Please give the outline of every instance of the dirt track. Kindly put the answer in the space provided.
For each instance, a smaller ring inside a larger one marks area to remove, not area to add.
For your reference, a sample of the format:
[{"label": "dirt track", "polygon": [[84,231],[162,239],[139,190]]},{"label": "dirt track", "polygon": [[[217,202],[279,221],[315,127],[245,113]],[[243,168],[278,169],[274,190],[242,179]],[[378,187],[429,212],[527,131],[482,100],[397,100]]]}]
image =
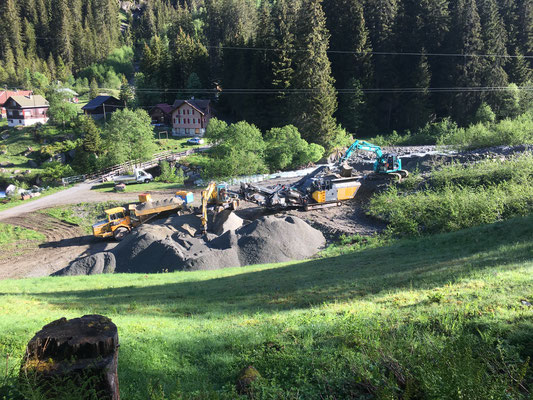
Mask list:
[{"label": "dirt track", "polygon": [[97,241],[91,236],[86,235],[80,227],[61,221],[42,213],[36,212],[32,213],[22,214],[2,220],[2,222],[34,230],[43,233],[46,237],[46,242],[41,244],[30,242],[19,244],[17,251],[3,254],[0,260],[0,279],[28,277],[46,276],[62,268],[76,258],[89,255],[95,252],[104,251],[116,244],[111,242]]}]

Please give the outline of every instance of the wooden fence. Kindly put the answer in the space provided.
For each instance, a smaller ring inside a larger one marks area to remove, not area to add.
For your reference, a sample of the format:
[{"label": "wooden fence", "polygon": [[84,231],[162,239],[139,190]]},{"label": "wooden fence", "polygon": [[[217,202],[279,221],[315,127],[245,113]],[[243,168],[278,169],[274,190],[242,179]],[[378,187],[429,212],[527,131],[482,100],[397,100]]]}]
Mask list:
[{"label": "wooden fence", "polygon": [[143,162],[139,162],[131,161],[110,167],[92,174],[82,175],[67,177],[62,179],[64,185],[76,182],[86,181],[91,183],[108,181],[116,175],[123,174],[136,168],[141,169],[149,169],[155,167],[162,161],[173,162],[191,154],[205,151],[209,149],[209,147],[202,147],[179,152],[167,151],[155,154],[151,160]]}]

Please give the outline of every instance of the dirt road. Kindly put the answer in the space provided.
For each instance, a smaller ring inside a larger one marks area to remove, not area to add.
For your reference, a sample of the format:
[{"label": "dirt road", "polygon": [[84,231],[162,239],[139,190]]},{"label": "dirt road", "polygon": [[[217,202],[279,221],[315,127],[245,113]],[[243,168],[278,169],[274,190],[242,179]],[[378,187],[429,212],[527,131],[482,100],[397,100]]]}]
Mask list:
[{"label": "dirt road", "polygon": [[0,212],[0,221],[23,214],[25,214],[39,210],[69,204],[74,204],[92,202],[100,202],[114,200],[123,201],[125,202],[137,200],[138,193],[110,193],[95,191],[91,191],[92,184],[86,183],[82,183],[73,187],[23,204],[1,211]]}]

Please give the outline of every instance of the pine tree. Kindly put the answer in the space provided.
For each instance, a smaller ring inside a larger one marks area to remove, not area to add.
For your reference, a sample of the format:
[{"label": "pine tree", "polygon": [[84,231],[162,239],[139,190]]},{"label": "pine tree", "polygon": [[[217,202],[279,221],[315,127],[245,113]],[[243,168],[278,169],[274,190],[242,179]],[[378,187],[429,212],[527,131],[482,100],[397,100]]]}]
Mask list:
[{"label": "pine tree", "polygon": [[[480,18],[477,9],[476,0],[459,0],[454,12],[455,24],[454,31],[457,35],[457,40],[458,52],[465,54],[462,61],[457,67],[454,77],[455,87],[481,87],[483,74],[486,69],[486,65],[485,60],[481,57],[471,56],[483,53],[483,45]],[[466,123],[471,115],[473,115],[481,103],[483,99],[482,95],[478,92],[466,90],[457,94],[454,99],[454,105],[452,114],[459,123]]]},{"label": "pine tree", "polygon": [[[531,0],[517,0],[518,6],[518,10],[517,33],[518,31],[517,39],[518,45],[523,54],[533,55],[533,5]],[[530,65],[533,69],[533,60],[530,60]]]},{"label": "pine tree", "polygon": [[62,58],[66,64],[70,64],[73,59],[73,53],[70,22],[71,20],[71,16],[67,0],[56,0],[57,2],[55,13],[57,20],[55,24],[55,28],[54,33],[57,38],[56,43],[56,54]]},{"label": "pine tree", "polygon": [[1,56],[5,59],[7,52],[7,47],[11,48],[12,52],[18,57],[18,53],[23,53],[23,45],[21,32],[20,19],[17,9],[16,4],[14,0],[4,0],[0,6],[0,19],[2,22],[0,25],[0,35],[2,44],[2,52]]},{"label": "pine tree", "polygon": [[326,53],[329,43],[329,34],[326,28],[324,15],[321,5],[321,0],[312,0],[307,4],[303,5],[298,20],[299,26],[298,39],[300,46],[304,51],[299,54],[294,86],[299,89],[304,90],[305,94],[294,96],[294,118],[297,126],[307,140],[321,145],[328,149],[332,149],[336,144],[336,122],[333,116],[337,107],[336,91],[333,85],[334,81],[331,75],[331,65]]},{"label": "pine tree", "polygon": [[17,78],[16,71],[15,59],[12,51],[10,47],[8,47],[4,59],[3,66],[6,74],[7,74],[9,82],[11,83],[15,83]]},{"label": "pine tree", "polygon": [[[502,18],[501,17],[495,0],[480,0],[479,7],[483,34],[484,54],[495,54],[505,56],[507,55],[507,38]],[[489,87],[505,87],[509,84],[507,72],[504,69],[507,59],[502,57],[490,57],[485,59],[482,85]],[[492,92],[485,95],[485,100],[492,109],[498,114],[503,105],[504,98],[501,92]]]},{"label": "pine tree", "polygon": [[194,38],[180,29],[178,34],[172,44],[172,52],[170,66],[171,84],[173,88],[184,88],[187,80],[192,73],[195,72],[201,81],[207,81],[208,69],[208,53],[206,47],[198,40]]},{"label": "pine tree", "polygon": [[410,79],[413,85],[412,87],[417,88],[419,91],[411,95],[408,101],[405,109],[408,116],[407,121],[407,125],[409,128],[414,130],[423,127],[426,123],[430,121],[432,113],[432,106],[429,91],[431,80],[431,74],[427,58],[424,49],[421,50],[422,54],[419,58],[416,67],[411,73]]},{"label": "pine tree", "polygon": [[[339,94],[339,105],[337,117],[341,124],[351,132],[355,132],[362,124],[363,114],[359,111],[362,104],[366,103],[365,95],[361,90],[363,86],[372,86],[372,50],[365,18],[363,5],[361,0],[329,0],[324,3],[328,27],[331,33],[331,48],[335,50],[342,50],[343,53],[330,53],[333,74],[338,88],[350,90]],[[357,115],[350,115],[356,109]],[[350,51],[354,53],[344,53]]]},{"label": "pine tree", "polygon": [[54,80],[56,76],[56,66],[52,53],[49,53],[47,61],[47,65],[49,73],[47,74],[50,76],[51,80]]},{"label": "pine tree", "polygon": [[124,106],[128,106],[128,104],[132,101],[134,97],[134,93],[125,76],[122,76],[122,81],[120,90],[120,94],[119,99],[123,102]]},{"label": "pine tree", "polygon": [[86,152],[90,153],[101,154],[102,150],[102,146],[101,131],[96,125],[93,119],[89,117],[84,117],[81,119],[80,130],[83,136],[83,148]]},{"label": "pine tree", "polygon": [[95,78],[94,77],[91,81],[90,85],[89,98],[92,99],[93,99],[99,95],[99,90],[98,85]]},{"label": "pine tree", "polygon": [[531,81],[533,77],[533,72],[523,55],[515,48],[514,52],[508,66],[510,82],[517,84],[518,86],[522,86]]},{"label": "pine tree", "polygon": [[[365,12],[367,25],[369,29],[372,47],[375,52],[392,52],[396,51],[396,43],[395,32],[398,14],[398,4],[397,0],[377,0],[374,2],[366,2]],[[388,56],[373,57],[373,70],[374,70],[372,87],[377,88],[393,88],[398,86],[398,75],[396,71],[397,59],[389,54]],[[392,93],[387,93],[383,94],[374,94],[370,100],[370,106],[378,116],[376,119],[377,128],[390,130],[394,111],[398,103],[398,99],[396,95]]]}]

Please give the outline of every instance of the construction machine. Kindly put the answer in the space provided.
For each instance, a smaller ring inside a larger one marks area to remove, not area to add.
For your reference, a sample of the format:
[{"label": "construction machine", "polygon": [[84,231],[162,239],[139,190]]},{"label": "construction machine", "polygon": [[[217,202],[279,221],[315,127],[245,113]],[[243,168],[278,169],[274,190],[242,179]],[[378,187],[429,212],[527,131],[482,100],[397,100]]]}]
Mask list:
[{"label": "construction machine", "polygon": [[100,238],[106,238],[113,237],[115,240],[120,241],[135,228],[157,217],[164,213],[181,211],[188,203],[192,202],[192,193],[177,192],[175,197],[153,202],[149,194],[143,194],[139,195],[139,203],[134,203],[130,204],[125,207],[115,207],[105,211],[106,219],[98,222],[93,225],[93,235]]},{"label": "construction machine", "polygon": [[372,152],[376,155],[376,160],[373,167],[374,173],[388,176],[396,178],[399,180],[408,176],[408,171],[402,169],[402,163],[400,158],[396,154],[390,153],[383,153],[380,147],[378,146],[362,140],[356,140],[347,150],[345,153],[340,159],[338,163],[339,166],[345,165],[346,162],[354,152],[360,150]]},{"label": "construction machine", "polygon": [[219,212],[225,209],[229,209],[236,210],[239,206],[239,199],[237,195],[230,193],[227,183],[217,183],[213,181],[208,184],[205,190],[202,191],[201,210],[201,216],[202,228],[204,235],[207,231],[208,217],[208,208],[212,208],[215,213]]},{"label": "construction machine", "polygon": [[241,195],[248,201],[254,202],[268,209],[301,208],[308,210],[336,206],[340,205],[343,202],[354,198],[361,185],[360,180],[362,176],[344,176],[332,171],[326,166],[322,166],[317,169],[294,184],[288,185],[278,185],[273,188],[268,188],[241,183]]}]

